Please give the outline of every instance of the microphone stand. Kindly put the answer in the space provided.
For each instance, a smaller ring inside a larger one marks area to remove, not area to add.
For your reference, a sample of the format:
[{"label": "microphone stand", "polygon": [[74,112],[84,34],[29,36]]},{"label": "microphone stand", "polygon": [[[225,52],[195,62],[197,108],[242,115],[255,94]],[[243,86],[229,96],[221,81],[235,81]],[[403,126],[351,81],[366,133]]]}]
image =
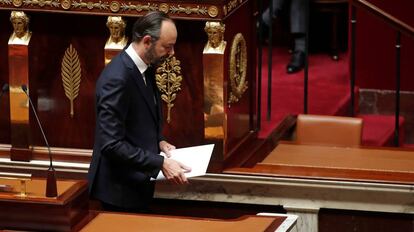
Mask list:
[{"label": "microphone stand", "polygon": [[3,94],[9,90],[9,86],[6,82],[6,84],[4,84],[0,93],[0,99],[3,95]]},{"label": "microphone stand", "polygon": [[51,150],[41,124],[36,112],[33,104],[27,92],[27,87],[24,85],[20,86],[24,92],[27,96],[30,104],[33,111],[38,124],[43,137],[47,147],[49,155],[49,161],[50,161],[48,170],[47,171],[46,192],[46,197],[56,197],[57,195],[57,182],[55,173],[55,169],[53,167]]}]

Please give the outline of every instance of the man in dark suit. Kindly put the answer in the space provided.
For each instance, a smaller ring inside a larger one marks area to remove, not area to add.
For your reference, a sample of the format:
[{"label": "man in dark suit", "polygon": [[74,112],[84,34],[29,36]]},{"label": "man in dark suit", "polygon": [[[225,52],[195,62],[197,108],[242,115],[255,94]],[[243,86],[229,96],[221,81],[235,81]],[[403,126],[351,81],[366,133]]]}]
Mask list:
[{"label": "man in dark suit", "polygon": [[[270,26],[272,20],[280,15],[280,13],[285,5],[286,4],[290,4],[290,30],[293,35],[294,39],[294,50],[292,54],[291,59],[286,68],[287,73],[294,73],[299,71],[304,68],[305,60],[305,46],[306,40],[305,35],[307,30],[307,26],[308,20],[307,14],[309,6],[308,0],[272,0],[272,10],[268,7],[263,13],[261,17],[264,23],[264,31],[268,31],[268,27]],[[263,36],[267,36],[265,32]]]},{"label": "man in dark suit", "polygon": [[[154,192],[154,181],[149,180],[156,177],[161,170],[166,178],[178,184],[185,184],[187,180],[184,173],[190,171],[189,167],[169,158],[169,151],[176,148],[165,140],[161,133],[162,129],[161,101],[155,81],[154,66],[173,54],[177,36],[177,31],[174,23],[166,14],[157,11],[149,13],[136,21],[133,27],[133,42],[106,66],[96,84],[96,121],[95,140],[92,159],[88,175],[89,187],[91,197],[99,200],[105,210],[132,212],[146,212]],[[167,158],[159,155],[160,151],[166,152]]]}]

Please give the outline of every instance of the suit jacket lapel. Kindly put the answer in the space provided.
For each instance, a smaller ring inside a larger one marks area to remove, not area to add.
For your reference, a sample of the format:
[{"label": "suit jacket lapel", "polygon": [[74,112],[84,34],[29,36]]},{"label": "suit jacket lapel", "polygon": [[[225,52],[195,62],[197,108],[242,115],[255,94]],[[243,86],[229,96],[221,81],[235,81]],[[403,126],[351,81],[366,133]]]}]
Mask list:
[{"label": "suit jacket lapel", "polygon": [[[139,91],[145,100],[146,104],[150,111],[155,121],[157,121],[157,115],[155,111],[156,108],[154,104],[154,97],[148,89],[150,86],[147,87],[145,83],[144,82],[142,74],[140,72],[132,60],[125,51],[123,51],[122,56],[124,61],[126,65],[131,71],[132,76],[135,83],[138,87]],[[154,78],[151,76],[147,77],[146,76],[148,82],[150,78]]]},{"label": "suit jacket lapel", "polygon": [[157,105],[155,108],[157,115],[157,120],[161,120],[162,110],[160,95],[157,85],[155,75],[155,69],[151,67],[150,66],[147,72],[146,70],[146,76],[148,75],[149,78],[146,78],[147,84],[148,85],[147,89],[150,89],[151,96],[155,102],[153,102]]}]

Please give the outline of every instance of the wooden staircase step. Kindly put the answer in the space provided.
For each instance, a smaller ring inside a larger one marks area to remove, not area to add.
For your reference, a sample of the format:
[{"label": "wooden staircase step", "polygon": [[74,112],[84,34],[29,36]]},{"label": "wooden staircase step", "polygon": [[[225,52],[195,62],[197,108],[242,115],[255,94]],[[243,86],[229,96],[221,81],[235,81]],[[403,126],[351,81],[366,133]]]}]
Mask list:
[{"label": "wooden staircase step", "polygon": [[[362,145],[369,146],[394,146],[395,117],[391,115],[359,115],[356,117],[362,118],[364,121],[362,140]],[[399,121],[399,143],[403,145],[404,139],[404,118],[400,116]]]}]

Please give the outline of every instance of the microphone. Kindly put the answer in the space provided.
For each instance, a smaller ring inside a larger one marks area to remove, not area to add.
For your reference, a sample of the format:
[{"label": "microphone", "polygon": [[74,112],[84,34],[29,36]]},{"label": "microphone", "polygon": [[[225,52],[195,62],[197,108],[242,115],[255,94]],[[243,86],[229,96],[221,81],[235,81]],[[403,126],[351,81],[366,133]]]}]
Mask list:
[{"label": "microphone", "polygon": [[9,90],[9,86],[6,82],[6,84],[4,84],[0,93],[0,98],[1,98],[3,94]]},{"label": "microphone", "polygon": [[24,92],[28,98],[31,108],[34,114],[41,132],[44,140],[46,144],[48,151],[50,163],[47,172],[46,193],[46,197],[56,197],[57,195],[57,183],[56,178],[55,171],[53,167],[51,150],[41,124],[33,104],[30,97],[27,92],[27,86],[22,84],[21,88]]}]

